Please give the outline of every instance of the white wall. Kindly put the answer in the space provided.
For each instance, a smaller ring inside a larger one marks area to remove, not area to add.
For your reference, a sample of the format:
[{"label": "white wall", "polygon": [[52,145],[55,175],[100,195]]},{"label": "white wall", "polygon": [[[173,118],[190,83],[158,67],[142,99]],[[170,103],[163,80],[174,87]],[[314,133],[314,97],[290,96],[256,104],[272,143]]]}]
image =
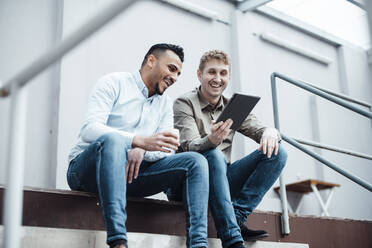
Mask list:
[{"label": "white wall", "polygon": [[[54,43],[58,39],[57,28],[58,23],[57,20],[59,10],[57,2],[45,0],[29,1],[22,1],[2,0],[0,4],[0,80],[6,81],[21,69],[30,63],[38,56],[47,51]],[[25,185],[29,186],[48,187],[54,187],[54,181],[53,176],[55,164],[52,159],[52,154],[56,148],[52,146],[55,130],[53,123],[57,114],[56,110],[58,101],[58,84],[51,85],[59,80],[57,68],[52,68],[33,80],[25,89],[28,93],[27,108],[27,117],[25,167]],[[6,157],[9,122],[10,98],[0,98],[0,183],[5,183],[6,167]]]},{"label": "white wall", "polygon": [[[328,103],[323,103],[320,99],[318,102],[322,107],[319,112],[321,142],[368,154],[372,154],[371,143],[372,145],[372,121],[357,114]],[[372,212],[370,207],[372,204],[372,194],[370,192],[327,168],[324,170],[325,180],[341,184],[341,188],[337,190],[334,198],[330,207],[331,214],[335,216],[362,219],[372,219]],[[350,96],[371,103],[372,101],[372,87],[370,73],[368,66],[366,53],[364,51],[348,47],[343,47],[344,51],[346,68],[346,81]],[[324,155],[331,161],[371,183],[372,181],[372,161],[364,159],[352,157],[331,152],[324,152]]]}]

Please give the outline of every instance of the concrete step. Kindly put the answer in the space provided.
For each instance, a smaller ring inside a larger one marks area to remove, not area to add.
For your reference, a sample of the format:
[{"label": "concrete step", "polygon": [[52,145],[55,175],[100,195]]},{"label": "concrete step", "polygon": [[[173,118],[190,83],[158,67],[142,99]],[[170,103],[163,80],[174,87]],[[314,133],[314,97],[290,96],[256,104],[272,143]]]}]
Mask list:
[{"label": "concrete step", "polygon": [[[72,229],[51,228],[31,227],[22,227],[22,248],[67,248],[105,248],[109,247],[105,244],[106,236],[106,232],[102,231],[92,231]],[[185,248],[185,237],[181,236],[140,233],[131,233],[128,234],[130,248],[140,248],[144,247],[149,248]],[[256,241],[258,242],[247,242],[246,246],[250,248],[310,248],[307,244],[276,242]],[[221,248],[222,246],[220,240],[213,238],[208,239],[209,244],[209,248]],[[2,247],[3,235],[3,225],[0,228],[0,247]]]}]

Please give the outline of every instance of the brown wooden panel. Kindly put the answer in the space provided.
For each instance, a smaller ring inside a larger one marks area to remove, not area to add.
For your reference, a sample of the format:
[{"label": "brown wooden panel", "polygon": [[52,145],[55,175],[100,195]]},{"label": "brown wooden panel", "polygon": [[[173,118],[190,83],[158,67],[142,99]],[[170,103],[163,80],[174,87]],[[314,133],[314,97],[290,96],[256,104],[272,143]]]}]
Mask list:
[{"label": "brown wooden panel", "polygon": [[[280,214],[273,212],[263,212],[257,211],[248,217],[247,225],[251,228],[267,230],[270,236],[265,240],[270,241],[287,242],[308,243],[311,248],[348,248],[352,247],[363,248],[372,248],[372,222],[330,218],[290,215],[290,222],[291,232],[289,236],[281,237],[280,222]],[[94,195],[85,193],[68,191],[31,189],[25,189],[24,194],[23,225],[28,226],[67,228],[93,230],[105,230],[102,219],[101,210]],[[185,212],[181,203],[161,201],[150,199],[129,198],[127,206],[128,217],[127,224],[128,232],[139,232],[178,235],[185,235]],[[215,238],[216,234],[212,218],[209,215],[209,237]],[[0,187],[0,209],[2,213],[4,189]],[[2,216],[0,216],[0,224],[2,224]]]},{"label": "brown wooden panel", "polygon": [[[313,191],[311,187],[311,185],[315,185],[316,186],[318,190],[322,190],[327,189],[334,187],[341,187],[339,186],[341,185],[328,182],[317,180],[310,179],[302,181],[301,181],[289,184],[286,185],[286,190],[289,191],[301,193],[308,193]],[[274,190],[279,191],[280,187],[275,187]]]},{"label": "brown wooden panel", "polygon": [[[105,230],[105,228],[98,200],[94,194],[64,190],[49,190],[33,188],[27,188],[24,190],[23,225],[29,226],[80,229],[91,230]],[[127,203],[127,230],[131,232],[140,232],[164,234],[179,235],[185,235],[185,229],[186,225],[184,208],[182,203],[176,202],[170,202],[151,199],[139,198],[128,198]],[[214,228],[214,224],[211,216],[209,216],[209,229],[208,231],[211,236],[216,236],[216,232]],[[0,193],[1,201],[0,208],[2,211],[4,188],[0,186]],[[0,218],[2,225],[2,214]]]}]

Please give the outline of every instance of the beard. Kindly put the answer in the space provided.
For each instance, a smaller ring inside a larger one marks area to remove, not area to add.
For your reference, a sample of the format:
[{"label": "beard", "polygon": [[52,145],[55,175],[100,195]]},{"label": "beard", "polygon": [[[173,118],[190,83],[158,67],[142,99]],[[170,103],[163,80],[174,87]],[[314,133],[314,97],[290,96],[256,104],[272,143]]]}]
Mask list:
[{"label": "beard", "polygon": [[156,94],[161,95],[163,95],[164,91],[164,89],[161,93],[159,86],[160,83],[158,82],[156,85],[156,86],[155,90]]}]

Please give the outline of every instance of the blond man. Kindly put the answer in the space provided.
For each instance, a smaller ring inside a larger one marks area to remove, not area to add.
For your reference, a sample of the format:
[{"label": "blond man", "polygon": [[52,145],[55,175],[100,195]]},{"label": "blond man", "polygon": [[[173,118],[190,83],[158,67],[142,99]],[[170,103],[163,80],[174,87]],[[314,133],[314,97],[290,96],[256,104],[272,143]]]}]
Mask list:
[{"label": "blond man", "polygon": [[[263,230],[251,230],[245,225],[248,215],[252,213],[263,197],[277,179],[286,163],[287,155],[284,149],[280,145],[280,135],[276,129],[263,126],[254,115],[250,114],[237,131],[259,143],[257,150],[239,160],[232,162],[231,157],[232,144],[235,132],[231,130],[232,120],[214,123],[230,99],[222,94],[230,82],[231,64],[228,54],[219,50],[213,50],[205,53],[201,58],[197,72],[197,76],[200,82],[200,86],[177,99],[174,104],[174,118],[175,126],[180,132],[180,150],[185,151],[196,151],[204,155],[209,165],[210,205],[217,231],[224,247],[244,247],[242,238],[247,241],[261,239],[267,237],[268,233]],[[168,192],[170,199],[177,194],[177,189],[173,189]]]}]

